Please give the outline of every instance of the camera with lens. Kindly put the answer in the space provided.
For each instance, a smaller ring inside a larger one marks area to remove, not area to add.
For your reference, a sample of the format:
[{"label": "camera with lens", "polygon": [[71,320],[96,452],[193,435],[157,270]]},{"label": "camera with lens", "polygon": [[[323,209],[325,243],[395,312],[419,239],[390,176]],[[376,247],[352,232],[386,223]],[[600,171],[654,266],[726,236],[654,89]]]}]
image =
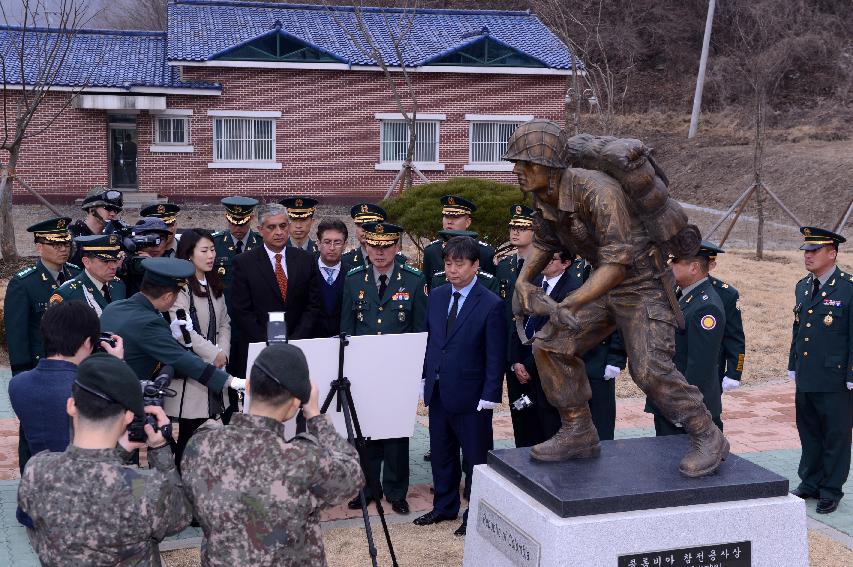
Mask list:
[{"label": "camera with lens", "polygon": [[139,234],[132,233],[134,226],[119,219],[115,219],[107,222],[104,227],[103,234],[108,235],[115,235],[119,237],[122,249],[129,255],[134,255],[140,250],[155,247],[160,245],[165,235],[157,233]]},{"label": "camera with lens", "polygon": [[[174,370],[172,366],[164,365],[153,379],[140,381],[142,389],[144,406],[157,406],[162,407],[165,397],[173,397],[178,394],[168,387],[174,376]],[[156,431],[160,429],[167,440],[172,438],[171,423],[159,428],[153,415],[147,414],[143,417],[137,415],[127,427],[128,439],[132,442],[144,442],[148,438],[143,428],[146,423],[150,424]]]},{"label": "camera with lens", "polygon": [[512,406],[516,411],[520,411],[530,407],[534,404],[526,394],[522,394],[519,398],[512,402]]},{"label": "camera with lens", "polygon": [[116,345],[116,341],[112,337],[114,333],[108,332],[102,332],[99,337],[98,342],[95,348],[96,351],[100,351],[105,352],[105,349],[101,345],[102,342],[105,342],[115,349]]}]

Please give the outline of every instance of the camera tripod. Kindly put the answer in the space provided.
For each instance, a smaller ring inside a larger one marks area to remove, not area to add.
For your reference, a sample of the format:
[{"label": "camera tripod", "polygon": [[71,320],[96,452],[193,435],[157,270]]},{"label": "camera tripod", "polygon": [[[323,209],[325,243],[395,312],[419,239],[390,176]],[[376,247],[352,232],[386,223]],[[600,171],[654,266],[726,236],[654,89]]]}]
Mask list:
[{"label": "camera tripod", "polygon": [[[373,478],[365,464],[366,460],[366,441],[362,433],[351,392],[351,383],[348,378],[343,375],[345,349],[349,342],[345,333],[341,333],[339,337],[340,341],[339,352],[338,379],[331,381],[331,389],[326,397],[320,410],[322,414],[326,413],[333,399],[337,397],[336,412],[343,412],[347,433],[347,441],[356,448],[367,483],[373,493],[376,506],[388,547],[393,566],[398,567],[394,550],[381,501],[381,486],[378,478]],[[370,523],[368,507],[364,489],[358,490],[366,533],[369,552],[373,567],[378,567],[377,550],[374,542],[372,528]]]}]

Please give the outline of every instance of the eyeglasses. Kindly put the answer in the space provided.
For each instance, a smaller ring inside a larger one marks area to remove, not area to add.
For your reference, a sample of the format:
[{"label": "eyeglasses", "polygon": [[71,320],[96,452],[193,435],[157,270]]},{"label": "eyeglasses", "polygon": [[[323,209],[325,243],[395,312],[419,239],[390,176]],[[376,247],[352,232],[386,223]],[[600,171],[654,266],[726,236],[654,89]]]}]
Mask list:
[{"label": "eyeglasses", "polygon": [[340,240],[321,240],[320,244],[327,247],[338,248],[343,247],[346,241]]},{"label": "eyeglasses", "polygon": [[106,205],[101,208],[105,209],[108,212],[117,214],[122,212],[124,208],[117,206],[110,205]]}]

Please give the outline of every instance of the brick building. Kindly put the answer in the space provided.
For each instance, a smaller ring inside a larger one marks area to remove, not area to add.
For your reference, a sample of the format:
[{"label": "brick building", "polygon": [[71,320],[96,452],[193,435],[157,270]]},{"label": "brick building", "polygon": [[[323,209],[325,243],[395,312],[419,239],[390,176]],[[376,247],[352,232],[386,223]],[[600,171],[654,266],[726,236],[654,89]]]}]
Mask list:
[{"label": "brick building", "polygon": [[[167,32],[81,30],[71,40],[68,59],[45,102],[36,130],[56,108],[71,103],[58,119],[25,145],[17,173],[46,196],[67,201],[78,197],[97,183],[131,191],[155,192],[175,200],[210,200],[237,193],[265,197],[299,192],[334,199],[373,198],[384,193],[398,173],[408,142],[408,132],[382,70],[371,55],[357,21],[359,16],[397,79],[403,83],[391,30],[408,29],[399,45],[418,99],[416,165],[431,182],[469,174],[512,182],[511,165],[499,159],[513,126],[534,116],[561,121],[567,82],[571,74],[571,54],[565,46],[530,12],[423,10],[415,14],[397,10],[363,9],[208,0],[177,0],[169,4]],[[7,84],[12,90],[38,79],[34,56],[22,74],[16,57],[7,57]],[[21,29],[0,27],[0,48],[9,55],[20,42]],[[39,30],[33,41],[63,41],[48,30]]]}]

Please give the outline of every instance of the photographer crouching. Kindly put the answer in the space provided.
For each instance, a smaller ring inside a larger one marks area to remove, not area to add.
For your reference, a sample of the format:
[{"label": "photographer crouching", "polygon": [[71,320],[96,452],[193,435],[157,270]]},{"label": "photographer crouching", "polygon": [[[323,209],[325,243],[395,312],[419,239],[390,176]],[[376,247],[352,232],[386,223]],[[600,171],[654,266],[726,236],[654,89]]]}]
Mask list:
[{"label": "photographer crouching", "polygon": [[[18,503],[28,529],[28,536],[42,563],[48,565],[160,565],[158,545],[162,539],[185,528],[190,522],[191,508],[185,495],[166,439],[148,423],[144,427],[146,442],[129,442],[127,427],[135,417],[150,413],[160,428],[170,423],[162,408],[155,406],[144,406],[139,380],[123,361],[104,353],[95,353],[81,363],[66,408],[73,421],[74,433],[72,444],[62,453],[43,452],[31,458],[22,476],[18,492]],[[124,466],[133,452],[147,445],[150,471]]]},{"label": "photographer crouching", "polygon": [[196,275],[196,267],[189,261],[170,258],[146,258],[141,263],[144,273],[139,292],[128,299],[112,303],[104,311],[101,318],[101,328],[124,337],[124,359],[141,381],[156,375],[162,365],[172,366],[178,376],[193,380],[220,398],[226,386],[239,390],[244,390],[245,380],[231,376],[220,368],[206,362],[196,354],[185,348],[176,340],[175,335],[183,334],[185,344],[191,343],[189,332],[192,328],[184,319],[176,319],[169,325],[161,314],[169,312],[189,278]]}]

